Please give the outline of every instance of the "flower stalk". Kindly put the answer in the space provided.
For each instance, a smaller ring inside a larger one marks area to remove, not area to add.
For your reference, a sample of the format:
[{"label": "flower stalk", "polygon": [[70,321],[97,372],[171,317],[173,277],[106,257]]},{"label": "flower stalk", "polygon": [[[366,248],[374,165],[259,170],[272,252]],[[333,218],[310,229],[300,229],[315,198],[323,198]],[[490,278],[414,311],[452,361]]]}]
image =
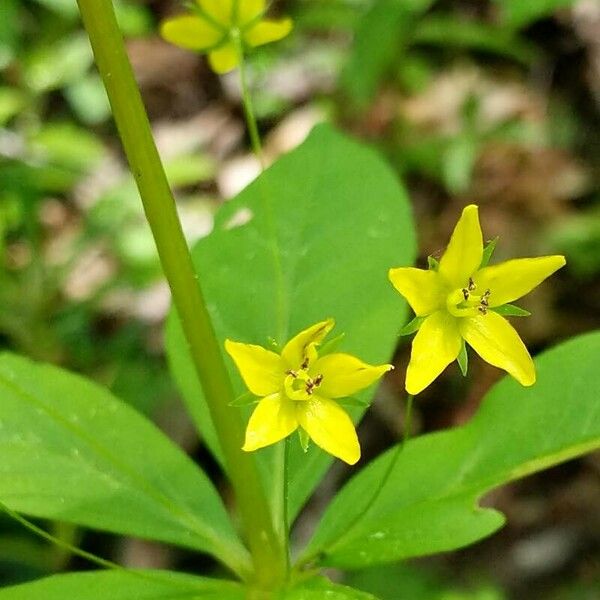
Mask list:
[{"label": "flower stalk", "polygon": [[147,115],[125,49],[110,0],[78,0],[78,4],[111,105],[115,120],[131,170],[136,182],[155,241],[159,255],[204,393],[225,459],[228,474],[235,492],[242,527],[252,558],[253,568],[244,557],[221,556],[221,560],[241,577],[264,589],[276,589],[287,577],[287,557],[274,528],[272,517],[254,458],[241,450],[244,435],[243,426],[237,410],[229,405],[234,399],[234,394],[176,210],[175,202],[170,189],[153,139]]}]

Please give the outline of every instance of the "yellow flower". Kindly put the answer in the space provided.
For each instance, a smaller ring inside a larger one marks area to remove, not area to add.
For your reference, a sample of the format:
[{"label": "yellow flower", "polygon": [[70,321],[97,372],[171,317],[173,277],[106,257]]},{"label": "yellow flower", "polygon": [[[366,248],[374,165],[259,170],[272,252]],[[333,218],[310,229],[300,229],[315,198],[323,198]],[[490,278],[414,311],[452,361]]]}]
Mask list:
[{"label": "yellow flower", "polygon": [[353,423],[349,416],[333,399],[347,397],[369,386],[393,367],[389,365],[371,366],[348,354],[332,353],[319,357],[317,347],[334,326],[333,318],[318,323],[300,332],[285,345],[280,355],[259,346],[226,340],[225,348],[233,359],[246,385],[252,394],[261,398],[248,423],[243,451],[252,451],[275,443],[289,435],[300,427],[320,448],[350,464],[354,464],[360,459],[360,447]]},{"label": "yellow flower", "polygon": [[234,69],[239,65],[241,45],[253,47],[276,41],[288,35],[292,28],[292,21],[288,18],[273,20],[262,18],[267,8],[265,0],[197,0],[192,9],[194,14],[182,15],[167,19],[161,23],[160,34],[166,41],[186,49],[208,52],[210,67],[216,72],[222,74]]},{"label": "yellow flower", "polygon": [[464,209],[452,235],[450,243],[435,269],[399,268],[390,269],[389,277],[393,285],[406,299],[416,314],[416,322],[422,322],[414,339],[406,379],[406,390],[411,394],[417,394],[429,385],[461,352],[464,340],[487,362],[506,371],[526,387],[534,384],[536,378],[534,364],[518,333],[500,313],[504,312],[501,307],[515,309],[509,303],[525,295],[566,263],[564,256],[550,256],[510,260],[494,266],[481,266],[484,250],[477,206],[469,205]]}]

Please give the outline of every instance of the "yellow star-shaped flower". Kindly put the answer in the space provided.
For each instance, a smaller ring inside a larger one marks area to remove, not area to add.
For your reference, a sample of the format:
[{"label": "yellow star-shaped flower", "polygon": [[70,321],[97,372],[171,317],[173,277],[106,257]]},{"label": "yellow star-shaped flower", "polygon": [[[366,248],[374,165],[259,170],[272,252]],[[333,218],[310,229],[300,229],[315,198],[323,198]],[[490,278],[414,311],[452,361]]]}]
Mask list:
[{"label": "yellow star-shaped flower", "polygon": [[235,69],[240,61],[240,51],[242,45],[254,47],[278,40],[288,35],[292,28],[292,21],[288,18],[273,20],[262,18],[267,8],[265,0],[197,0],[192,9],[195,14],[182,15],[167,19],[161,23],[160,34],[166,41],[186,49],[207,52],[211,68],[216,72],[222,74]]},{"label": "yellow star-shaped flower", "polygon": [[246,385],[251,393],[261,398],[248,423],[243,451],[252,451],[275,443],[289,435],[300,427],[319,447],[349,464],[354,464],[360,459],[360,448],[353,422],[345,411],[333,400],[350,396],[372,384],[393,367],[389,365],[371,366],[350,355],[342,353],[331,353],[319,357],[317,347],[334,326],[333,318],[318,323],[300,332],[285,345],[280,355],[257,345],[246,344],[226,340],[225,348],[233,359]]},{"label": "yellow star-shaped flower", "polygon": [[534,384],[536,379],[534,364],[518,333],[500,313],[499,308],[525,295],[566,263],[565,258],[559,255],[510,260],[497,265],[481,267],[484,250],[477,205],[469,205],[463,211],[437,269],[399,268],[390,269],[389,277],[393,285],[406,299],[422,323],[413,341],[410,361],[406,377],[406,391],[411,394],[417,394],[430,385],[448,365],[458,357],[464,340],[487,362],[506,371],[526,387]]}]

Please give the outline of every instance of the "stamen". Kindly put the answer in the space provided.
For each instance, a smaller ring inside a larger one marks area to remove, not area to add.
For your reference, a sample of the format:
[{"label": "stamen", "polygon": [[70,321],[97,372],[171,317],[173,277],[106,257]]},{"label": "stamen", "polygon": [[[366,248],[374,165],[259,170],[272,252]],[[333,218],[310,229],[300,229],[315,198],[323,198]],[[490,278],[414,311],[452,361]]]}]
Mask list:
[{"label": "stamen", "polygon": [[298,376],[297,372],[294,372],[296,371],[289,369],[291,370],[289,370],[285,372],[287,375],[291,375],[293,378],[297,378]]},{"label": "stamen", "polygon": [[480,305],[478,309],[481,313],[485,315],[489,306],[489,297],[491,293],[490,289],[487,289],[482,296],[480,300]]},{"label": "stamen", "polygon": [[323,379],[323,376],[324,375],[320,374],[316,376],[314,380],[310,379],[308,379],[306,386],[306,393],[311,396],[315,388],[319,387]]},{"label": "stamen", "polygon": [[309,358],[307,357],[306,356],[300,367],[301,370],[305,370],[308,368],[309,362]]},{"label": "stamen", "polygon": [[464,300],[467,301],[469,297],[469,293],[468,289],[464,288],[462,288],[462,293],[464,297]]},{"label": "stamen", "polygon": [[474,291],[476,288],[477,287],[472,278],[470,276],[468,284],[468,290],[470,291]]}]

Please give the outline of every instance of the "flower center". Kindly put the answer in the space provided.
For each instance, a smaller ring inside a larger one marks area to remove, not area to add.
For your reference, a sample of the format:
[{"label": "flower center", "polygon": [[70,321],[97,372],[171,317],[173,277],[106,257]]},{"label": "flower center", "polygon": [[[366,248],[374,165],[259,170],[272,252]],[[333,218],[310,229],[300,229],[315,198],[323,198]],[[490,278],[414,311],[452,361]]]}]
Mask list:
[{"label": "flower center", "polygon": [[476,294],[477,286],[470,277],[466,287],[454,290],[447,296],[446,301],[447,310],[453,315],[459,317],[476,316],[480,314],[483,315],[487,314],[491,292],[490,289],[486,289],[482,294]]},{"label": "flower center", "polygon": [[284,390],[289,399],[294,400],[303,401],[310,400],[313,393],[321,384],[323,380],[323,375],[318,373],[315,377],[311,377],[308,371],[309,365],[309,359],[306,357],[299,369],[291,370],[287,370],[284,382]]}]

